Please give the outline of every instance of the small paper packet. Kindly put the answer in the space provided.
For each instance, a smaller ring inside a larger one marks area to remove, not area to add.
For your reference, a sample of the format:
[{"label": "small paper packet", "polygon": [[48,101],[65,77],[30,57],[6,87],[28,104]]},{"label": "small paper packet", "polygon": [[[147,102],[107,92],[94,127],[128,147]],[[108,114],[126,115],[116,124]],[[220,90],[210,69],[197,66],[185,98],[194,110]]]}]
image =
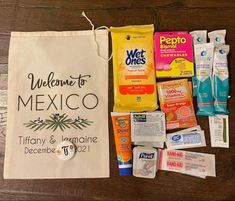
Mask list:
[{"label": "small paper packet", "polygon": [[209,119],[210,134],[211,142],[211,147],[218,147],[229,148],[229,126],[228,115],[217,115],[213,116],[210,116]]},{"label": "small paper packet", "polygon": [[137,146],[137,145],[140,146],[148,146],[158,148],[164,148],[164,142],[134,142],[133,144]]},{"label": "small paper packet", "polygon": [[210,40],[210,43],[214,43],[214,46],[217,47],[221,45],[225,44],[225,42],[226,30],[216,30],[211,32],[210,33],[209,31],[208,36]]},{"label": "small paper packet", "polygon": [[157,112],[137,113],[131,113],[131,138],[133,142],[163,142],[167,139],[166,138],[165,115],[166,114],[160,111],[155,111]]},{"label": "small paper packet", "polygon": [[156,174],[157,167],[157,150],[154,148],[148,147],[144,147],[138,146],[133,148],[133,174],[135,177],[148,178],[155,178]]},{"label": "small paper packet", "polygon": [[193,39],[193,43],[194,45],[197,44],[207,43],[207,30],[196,30],[189,33],[191,34]]}]

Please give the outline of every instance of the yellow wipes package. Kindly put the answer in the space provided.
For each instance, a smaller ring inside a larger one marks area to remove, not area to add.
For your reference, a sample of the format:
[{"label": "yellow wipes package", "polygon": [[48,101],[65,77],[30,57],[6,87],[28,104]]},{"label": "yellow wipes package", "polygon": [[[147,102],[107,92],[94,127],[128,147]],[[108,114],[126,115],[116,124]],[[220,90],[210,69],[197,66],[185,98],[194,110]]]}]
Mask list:
[{"label": "yellow wipes package", "polygon": [[114,85],[114,111],[119,112],[151,111],[158,109],[157,102],[156,84],[155,75],[155,71],[153,53],[154,53],[153,44],[153,37],[154,25],[143,25],[141,26],[112,27],[111,28],[112,41],[113,49],[113,63]]}]

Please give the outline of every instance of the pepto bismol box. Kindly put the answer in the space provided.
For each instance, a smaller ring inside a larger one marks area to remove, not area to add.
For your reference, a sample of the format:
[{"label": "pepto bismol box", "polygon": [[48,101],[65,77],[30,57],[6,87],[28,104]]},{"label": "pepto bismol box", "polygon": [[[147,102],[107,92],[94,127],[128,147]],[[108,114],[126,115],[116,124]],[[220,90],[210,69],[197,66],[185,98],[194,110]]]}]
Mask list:
[{"label": "pepto bismol box", "polygon": [[154,36],[155,61],[156,73],[156,77],[192,77],[194,74],[194,59],[193,55],[192,36],[187,32],[156,32]]}]

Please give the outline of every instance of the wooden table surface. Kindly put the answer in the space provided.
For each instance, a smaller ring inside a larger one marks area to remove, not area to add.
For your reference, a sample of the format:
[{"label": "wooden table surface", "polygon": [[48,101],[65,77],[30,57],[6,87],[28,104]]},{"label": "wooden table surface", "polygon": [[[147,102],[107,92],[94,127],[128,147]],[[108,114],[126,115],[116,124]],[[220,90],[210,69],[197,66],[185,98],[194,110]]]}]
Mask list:
[{"label": "wooden table surface", "polygon": [[[235,124],[233,124],[235,117],[235,70],[233,69],[235,62],[235,55],[232,53],[235,48],[235,0],[229,0],[225,1],[216,0],[151,0],[147,1],[133,0],[99,0],[95,1],[73,0],[0,0],[0,90],[7,89],[8,53],[10,34],[11,31],[43,31],[52,30],[56,31],[69,30],[86,30],[91,28],[88,22],[80,14],[84,10],[97,27],[102,25],[111,26],[120,26],[136,24],[147,24],[154,23],[156,31],[165,31],[190,30],[206,29],[210,31],[218,29],[227,29],[226,43],[230,45],[231,49],[229,55],[230,77],[231,88],[230,93],[232,97],[229,102],[230,120],[230,149],[210,148],[208,117],[202,117],[198,118],[198,122],[205,131],[206,137],[207,147],[193,149],[193,151],[216,154],[216,162],[217,178],[210,177],[205,180],[171,172],[159,171],[155,179],[143,179],[132,177],[120,177],[118,172],[112,128],[110,119],[109,118],[110,136],[110,178],[104,179],[71,179],[49,180],[4,180],[2,175],[3,171],[5,146],[5,114],[6,108],[0,108],[1,121],[0,122],[0,200],[27,200],[31,201],[36,200],[64,201],[77,200],[170,200],[200,201],[219,200],[223,201],[235,200]],[[109,110],[112,111],[113,99],[112,68],[112,62],[110,62],[109,91]]]}]

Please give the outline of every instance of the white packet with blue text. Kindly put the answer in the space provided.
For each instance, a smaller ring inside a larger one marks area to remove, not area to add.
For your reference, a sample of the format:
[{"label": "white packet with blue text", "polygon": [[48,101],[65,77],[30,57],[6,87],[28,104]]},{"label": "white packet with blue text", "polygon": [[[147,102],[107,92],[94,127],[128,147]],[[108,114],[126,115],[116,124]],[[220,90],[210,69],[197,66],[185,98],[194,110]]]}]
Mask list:
[{"label": "white packet with blue text", "polygon": [[189,148],[202,147],[206,146],[204,131],[190,131],[192,132],[183,133],[179,133],[167,134],[167,138],[166,143],[167,149],[180,149]]},{"label": "white packet with blue text", "polygon": [[214,30],[216,31],[209,32],[208,34],[209,40],[210,38],[210,43],[213,43],[215,47],[219,47],[221,45],[225,44],[225,42],[226,30]]}]

